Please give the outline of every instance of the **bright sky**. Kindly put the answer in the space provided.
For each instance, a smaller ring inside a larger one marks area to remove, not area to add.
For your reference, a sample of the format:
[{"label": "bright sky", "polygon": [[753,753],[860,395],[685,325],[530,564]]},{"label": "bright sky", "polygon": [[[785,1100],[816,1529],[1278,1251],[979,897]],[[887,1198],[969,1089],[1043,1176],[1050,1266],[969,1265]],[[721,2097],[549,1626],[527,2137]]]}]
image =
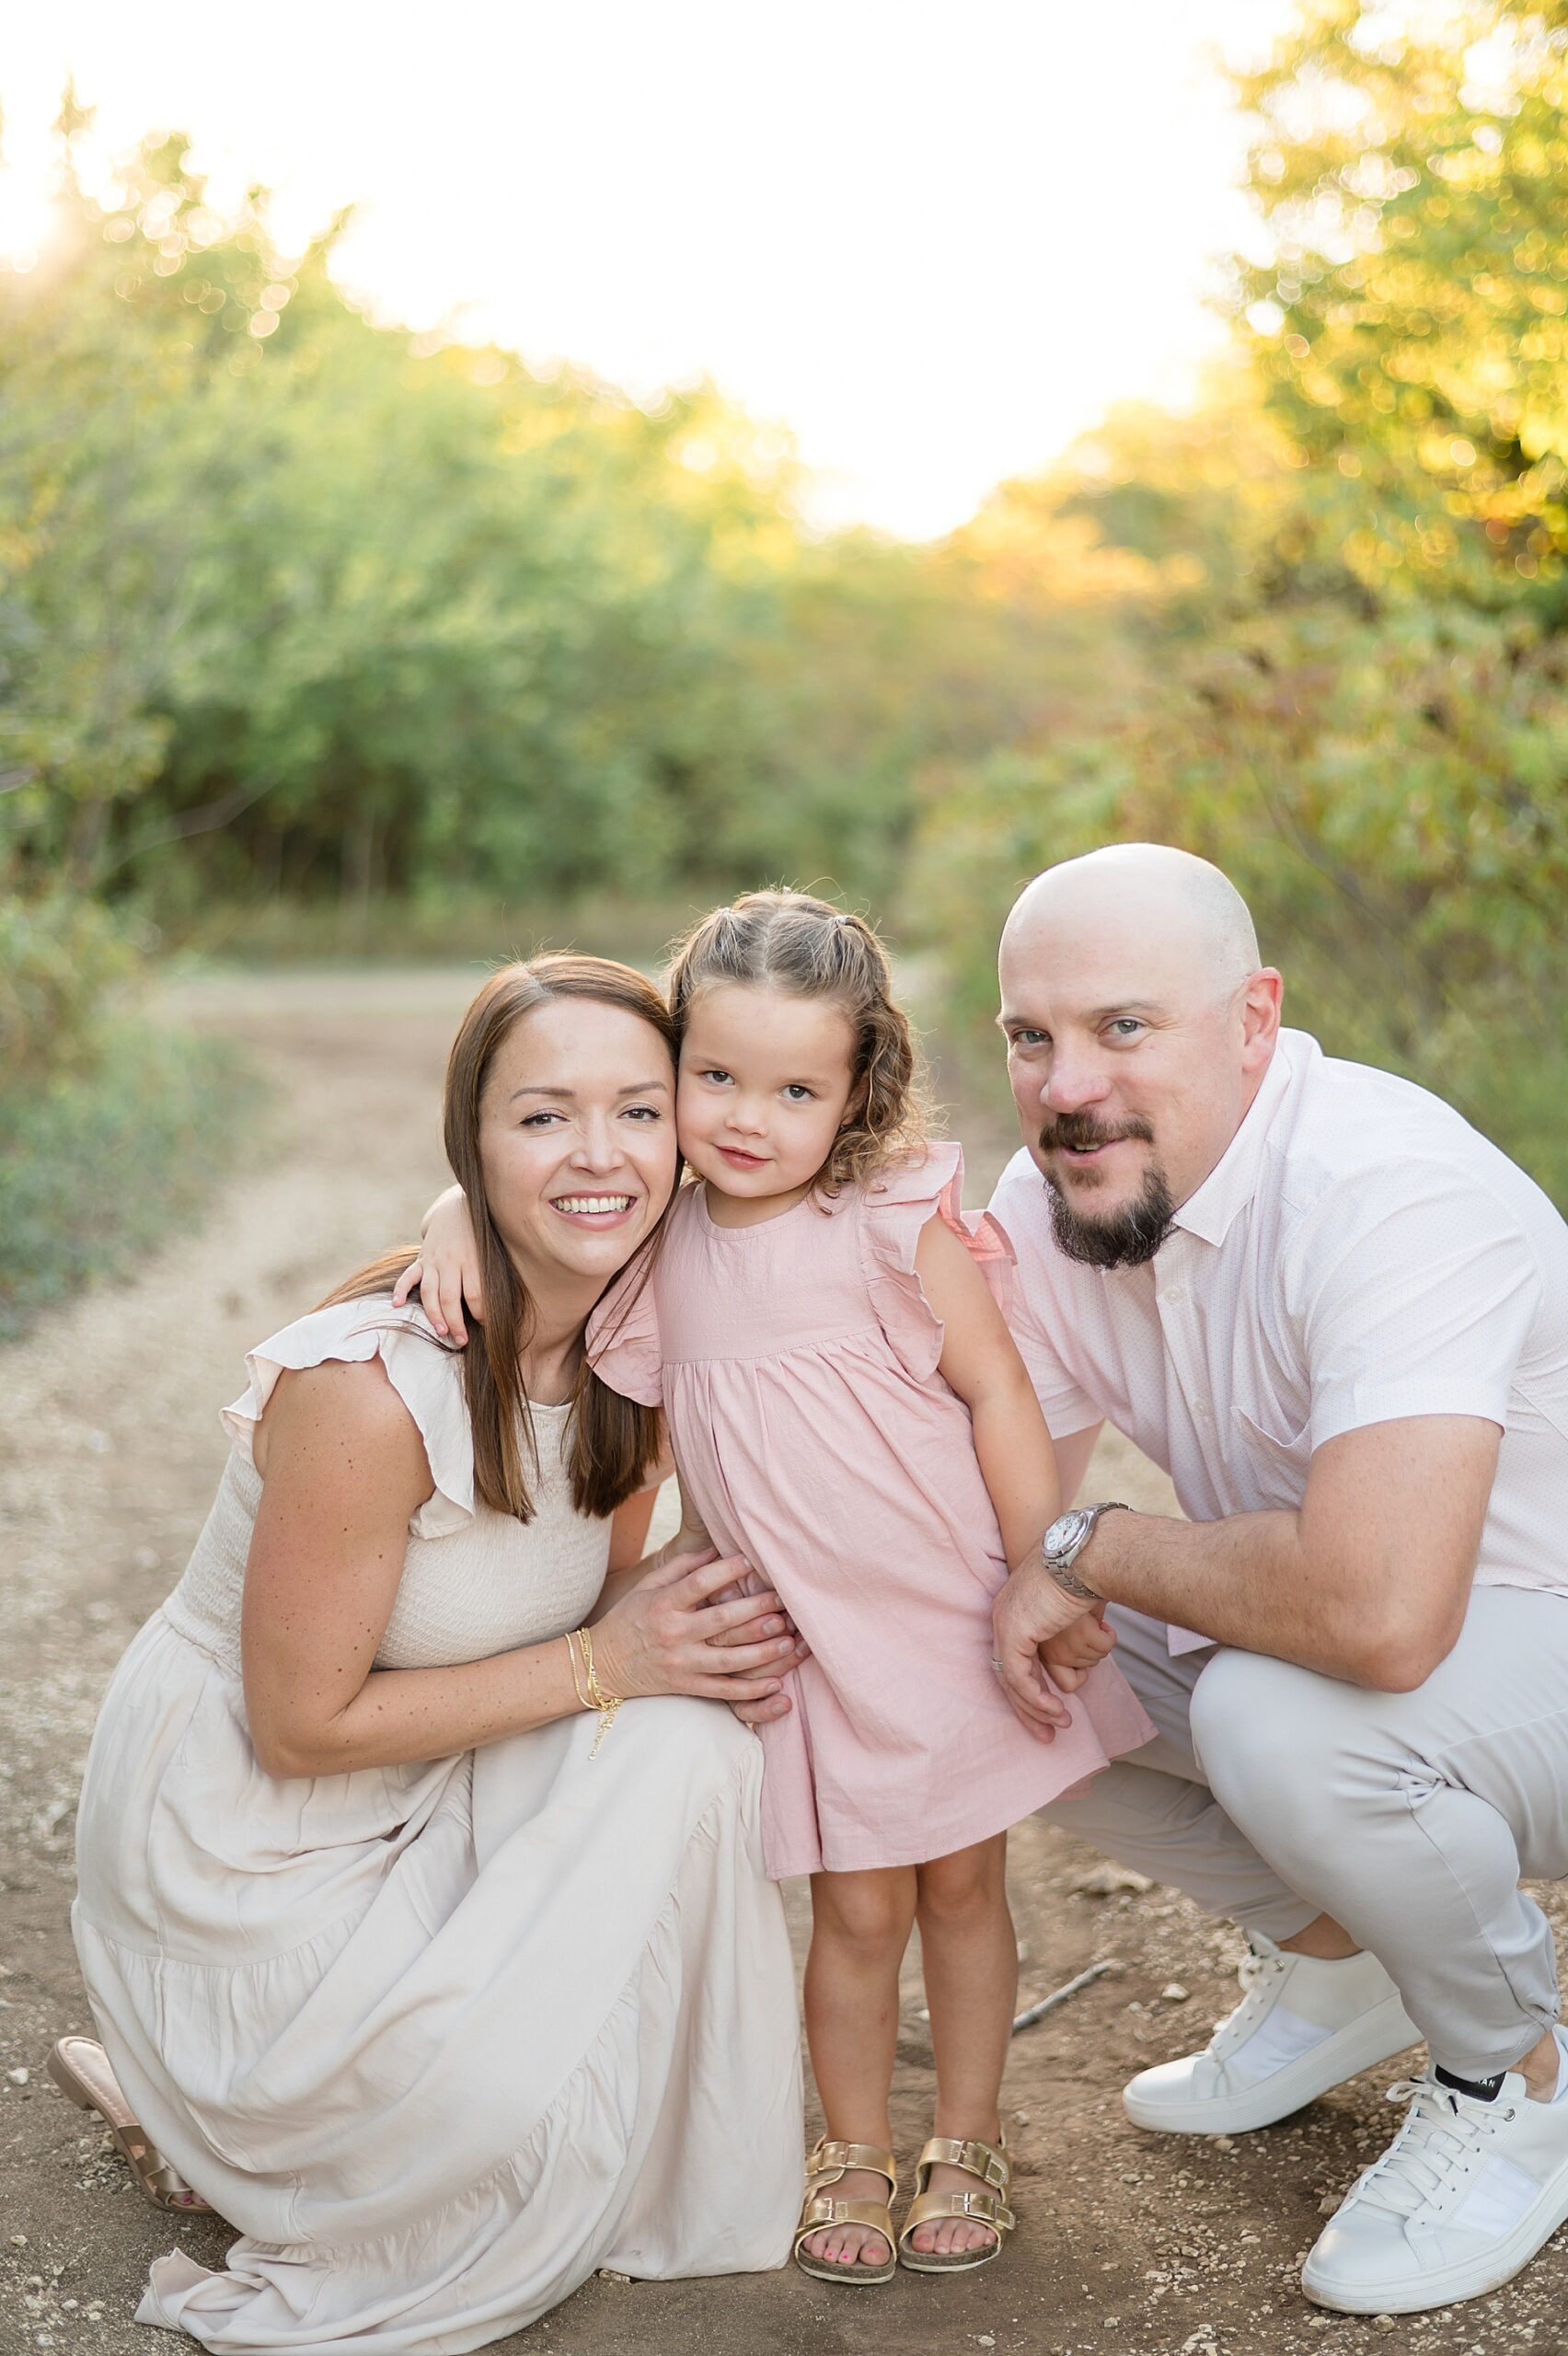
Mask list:
[{"label": "bright sky", "polygon": [[999,478],[1036,469],[1114,398],[1181,399],[1219,330],[1203,307],[1216,257],[1248,237],[1249,215],[1233,185],[1246,142],[1214,56],[1248,57],[1290,17],[1290,0],[276,0],[245,10],[213,0],[56,0],[0,17],[0,94],[9,171],[0,182],[0,245],[12,251],[40,240],[50,122],[69,70],[110,153],[156,126],[188,130],[217,197],[256,180],[278,191],[280,226],[294,244],[345,203],[360,207],[340,274],[384,316],[502,341],[535,360],[571,358],[640,393],[707,374],[759,417],[787,422],[818,478],[813,510],[823,522],[859,519],[917,537],[953,526]]}]

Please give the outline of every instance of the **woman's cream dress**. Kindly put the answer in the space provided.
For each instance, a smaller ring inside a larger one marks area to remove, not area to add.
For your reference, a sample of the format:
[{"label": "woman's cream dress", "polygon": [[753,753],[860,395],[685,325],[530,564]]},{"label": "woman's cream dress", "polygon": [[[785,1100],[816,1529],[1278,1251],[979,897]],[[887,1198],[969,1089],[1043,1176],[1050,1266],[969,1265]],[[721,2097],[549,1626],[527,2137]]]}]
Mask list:
[{"label": "woman's cream dress", "polygon": [[421,1432],[436,1488],[411,1522],[404,1573],[377,1661],[389,1669],[457,1663],[552,1637],[585,1617],[605,1576],[609,1526],[575,1513],[560,1453],[568,1410],[537,1408],[539,1511],[527,1526],[477,1505],[460,1369],[411,1313],[375,1299],[316,1311],[252,1355],[248,1392],[225,1416],[236,1441],[213,1507],[181,1583],[132,1646],[110,1684],[90,1753],[79,1818],[75,1942],[98,2027],[124,2091],[158,2148],[241,2235],[217,2274],[176,2253],[156,2263],[138,2319],[184,2330],[213,2350],[456,2351],[476,2348],[539,2316],[602,2266],[656,2279],[771,2268],[787,2259],[799,2192],[801,2119],[794,1985],[778,1890],[763,1877],[758,1826],[761,1747],[720,1704],[670,1697],[628,1703],[593,1760],[596,1720],[582,1715],[455,1758],[282,1781],[259,1769],[248,1735],[240,1672],[241,1584],[260,1486],[249,1452],[253,1428],[282,1369],[378,1356]]}]

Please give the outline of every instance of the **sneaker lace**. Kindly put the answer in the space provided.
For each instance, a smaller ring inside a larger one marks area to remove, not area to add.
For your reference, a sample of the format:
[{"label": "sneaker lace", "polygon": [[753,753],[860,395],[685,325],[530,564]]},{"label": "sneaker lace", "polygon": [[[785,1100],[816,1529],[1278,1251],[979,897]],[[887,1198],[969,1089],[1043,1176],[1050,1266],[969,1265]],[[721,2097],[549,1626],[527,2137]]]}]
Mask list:
[{"label": "sneaker lace", "polygon": [[1241,2004],[1216,2026],[1207,2050],[1216,2060],[1224,2060],[1247,2042],[1272,2004],[1278,1981],[1287,1969],[1287,1959],[1274,1943],[1254,1933],[1240,1960],[1238,1974],[1243,1992]]},{"label": "sneaker lace", "polygon": [[1389,2090],[1387,2099],[1410,2105],[1404,2121],[1386,2153],[1366,2171],[1355,2189],[1355,2198],[1394,2215],[1409,2218],[1425,2206],[1440,2204],[1473,2169],[1482,2146],[1515,2114],[1513,2105],[1479,2102],[1426,2078],[1397,2081]]}]

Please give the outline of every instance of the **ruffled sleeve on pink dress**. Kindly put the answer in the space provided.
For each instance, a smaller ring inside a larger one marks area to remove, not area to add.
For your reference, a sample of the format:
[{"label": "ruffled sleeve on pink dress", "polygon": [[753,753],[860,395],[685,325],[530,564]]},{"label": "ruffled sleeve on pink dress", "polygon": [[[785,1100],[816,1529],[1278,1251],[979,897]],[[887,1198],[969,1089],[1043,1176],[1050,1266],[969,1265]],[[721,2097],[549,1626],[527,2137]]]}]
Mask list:
[{"label": "ruffled sleeve on pink dress", "polygon": [[936,1215],[971,1251],[1005,1314],[1010,1302],[1014,1253],[1005,1232],[987,1213],[968,1220],[962,1210],[963,1153],[956,1142],[929,1144],[921,1159],[897,1166],[871,1183],[860,1198],[862,1265],[872,1304],[900,1362],[917,1380],[926,1380],[938,1369],[944,1330],[927,1299],[915,1267],[920,1234]]}]

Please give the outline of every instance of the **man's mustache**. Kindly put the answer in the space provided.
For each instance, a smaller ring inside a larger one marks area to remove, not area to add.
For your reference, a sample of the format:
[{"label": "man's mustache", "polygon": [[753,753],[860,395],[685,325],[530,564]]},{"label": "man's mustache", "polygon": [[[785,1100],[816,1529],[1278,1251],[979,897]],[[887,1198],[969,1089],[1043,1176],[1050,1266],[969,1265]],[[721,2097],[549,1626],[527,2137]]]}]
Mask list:
[{"label": "man's mustache", "polygon": [[1039,1141],[1042,1151],[1060,1149],[1082,1151],[1126,1139],[1153,1142],[1152,1126],[1136,1116],[1114,1127],[1104,1126],[1090,1114],[1079,1112],[1062,1114],[1042,1127]]}]

